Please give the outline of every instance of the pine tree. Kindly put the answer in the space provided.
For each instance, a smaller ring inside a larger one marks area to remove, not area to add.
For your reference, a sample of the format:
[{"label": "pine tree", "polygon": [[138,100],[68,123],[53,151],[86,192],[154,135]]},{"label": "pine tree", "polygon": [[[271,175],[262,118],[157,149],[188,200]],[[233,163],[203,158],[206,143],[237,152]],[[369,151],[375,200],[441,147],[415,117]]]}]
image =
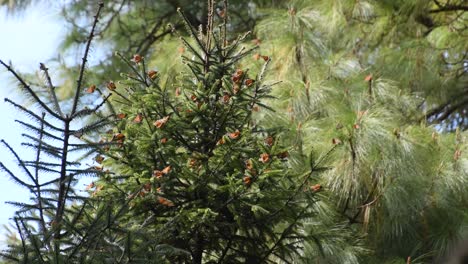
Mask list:
[{"label": "pine tree", "polygon": [[252,113],[260,108],[272,111],[263,101],[268,97],[272,85],[264,81],[263,77],[270,59],[266,57],[264,64],[257,74],[239,67],[246,56],[256,48],[242,48],[241,44],[246,35],[241,36],[228,44],[226,14],[222,26],[215,26],[213,3],[209,3],[210,8],[207,27],[196,30],[185,15],[181,15],[192,38],[180,38],[190,55],[182,56],[188,72],[176,75],[147,69],[144,58],[136,54],[131,61],[121,56],[132,69],[126,80],[118,83],[116,92],[121,98],[114,100],[122,106],[118,111],[122,120],[113,131],[122,139],[121,144],[109,150],[106,165],[127,176],[101,179],[97,184],[102,187],[97,196],[131,200],[132,211],[127,215],[126,222],[138,235],[131,238],[132,258],[146,254],[153,254],[151,258],[158,263],[190,262],[195,263],[289,263],[300,255],[304,240],[308,240],[308,235],[302,233],[306,219],[313,218],[317,214],[315,193],[321,187],[311,190],[305,184],[319,167],[318,163],[301,175],[294,173],[288,163],[289,148],[282,143],[282,129],[264,129],[252,120]]},{"label": "pine tree", "polygon": [[[412,259],[412,263],[438,261],[466,234],[466,190],[459,189],[468,183],[466,157],[462,154],[466,146],[466,135],[463,115],[464,107],[456,102],[464,100],[463,96],[443,102],[452,93],[465,93],[460,89],[466,81],[466,74],[460,74],[461,63],[453,67],[439,61],[440,56],[457,57],[464,53],[466,38],[461,37],[463,30],[457,26],[464,14],[448,11],[446,3],[439,4],[428,1],[410,1],[390,3],[372,3],[365,1],[319,1],[315,3],[299,1],[288,10],[257,23],[257,36],[265,41],[258,54],[273,51],[280,63],[272,63],[277,77],[288,80],[279,85],[272,93],[283,99],[282,106],[289,111],[282,118],[266,116],[265,125],[282,120],[284,126],[297,127],[290,140],[302,136],[304,142],[321,142],[312,145],[317,151],[323,151],[333,144],[339,145],[328,164],[332,169],[327,171],[321,181],[339,214],[345,218],[351,228],[365,235],[367,247],[373,251],[369,258],[361,259],[365,263],[371,263]],[[447,25],[457,27],[450,34],[457,36],[449,46],[445,41]],[[439,22],[430,28],[422,24],[419,15]],[[441,54],[434,53],[434,42],[438,42]],[[454,2],[454,8],[463,9],[463,4]],[[439,109],[429,115],[427,109]],[[449,133],[456,125],[461,128]],[[432,107],[439,102],[442,107]],[[436,121],[432,115],[439,116]]]}]

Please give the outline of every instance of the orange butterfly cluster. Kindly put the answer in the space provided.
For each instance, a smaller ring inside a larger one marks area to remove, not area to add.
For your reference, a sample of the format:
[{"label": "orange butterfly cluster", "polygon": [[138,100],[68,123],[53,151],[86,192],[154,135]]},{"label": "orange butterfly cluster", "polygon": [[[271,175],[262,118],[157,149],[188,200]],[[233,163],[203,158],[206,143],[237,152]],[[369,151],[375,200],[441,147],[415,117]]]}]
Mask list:
[{"label": "orange butterfly cluster", "polygon": [[107,84],[107,88],[112,91],[116,89],[116,86],[114,82],[113,81],[109,81]]},{"label": "orange butterfly cluster", "polygon": [[143,57],[138,54],[135,54],[132,59],[132,61],[138,64],[139,63],[143,60]]},{"label": "orange butterfly cluster", "polygon": [[264,61],[268,61],[269,60],[269,56],[267,56],[261,55],[257,53],[258,54],[254,54],[253,57],[255,60],[259,60],[261,57]]},{"label": "orange butterfly cluster", "polygon": [[271,147],[272,146],[274,142],[274,138],[270,136],[268,137],[267,137],[264,141],[266,145]]},{"label": "orange butterfly cluster", "polygon": [[98,154],[98,155],[95,156],[95,161],[99,164],[100,164],[104,161],[104,157]]},{"label": "orange butterfly cluster", "polygon": [[342,141],[341,140],[337,138],[333,138],[332,140],[332,144],[334,145],[338,145],[342,143]]},{"label": "orange butterfly cluster", "polygon": [[248,186],[249,185],[252,183],[252,177],[251,177],[247,175],[243,177],[243,180],[244,184]]},{"label": "orange butterfly cluster", "polygon": [[260,155],[260,157],[259,161],[262,161],[260,162],[265,163],[269,161],[270,159],[270,155],[266,153],[264,153]]},{"label": "orange butterfly cluster", "polygon": [[168,166],[163,169],[164,170],[158,171],[160,170],[154,170],[153,173],[153,177],[156,177],[157,179],[161,179],[163,176],[164,175],[168,174],[170,172],[171,168],[171,166]]},{"label": "orange butterfly cluster", "polygon": [[241,69],[237,69],[235,73],[232,77],[233,78],[231,78],[233,82],[237,84],[238,83],[240,82],[242,78],[244,73]]},{"label": "orange butterfly cluster", "polygon": [[133,120],[134,123],[138,123],[137,124],[142,122],[143,118],[142,114],[138,113],[140,114],[137,114],[135,118]]},{"label": "orange butterfly cluster", "polygon": [[158,202],[163,205],[170,207],[174,206],[174,203],[169,200],[165,198],[160,196],[159,198],[158,196]]},{"label": "orange butterfly cluster", "polygon": [[314,185],[313,185],[309,188],[314,192],[319,192],[317,191],[321,190],[322,186],[320,184],[316,184]]},{"label": "orange butterfly cluster", "polygon": [[148,73],[148,77],[152,80],[156,79],[157,75],[158,75],[158,71],[152,70],[151,69]]},{"label": "orange butterfly cluster", "polygon": [[221,145],[225,144],[225,141],[224,136],[222,137],[218,140],[217,145]]},{"label": "orange butterfly cluster", "polygon": [[[102,185],[98,185],[95,190],[92,194],[92,196],[94,196],[98,194],[103,188],[103,186]],[[93,186],[94,188],[94,183]]]},{"label": "orange butterfly cluster", "polygon": [[115,116],[119,119],[123,119],[128,115],[124,113],[120,113]]},{"label": "orange butterfly cluster", "polygon": [[252,86],[253,85],[255,81],[252,79],[246,79],[245,81],[245,85],[248,87]]},{"label": "orange butterfly cluster", "polygon": [[231,97],[228,93],[224,93],[223,97],[222,98],[222,102],[225,104],[229,103]]},{"label": "orange butterfly cluster", "polygon": [[191,158],[189,161],[189,167],[192,168],[196,167],[198,163],[196,159]]},{"label": "orange butterfly cluster", "polygon": [[167,122],[169,120],[169,116],[167,116],[165,117],[155,121],[153,124],[158,128],[162,128]]},{"label": "orange butterfly cluster", "polygon": [[238,130],[234,131],[236,132],[228,133],[229,138],[233,139],[237,139],[240,135],[240,131]]},{"label": "orange butterfly cluster", "polygon": [[113,141],[115,141],[119,143],[123,143],[124,138],[125,140],[125,135],[121,133],[117,133],[113,135],[112,140]]},{"label": "orange butterfly cluster", "polygon": [[95,187],[95,183],[93,182],[92,182],[86,186],[85,190],[89,190]]},{"label": "orange butterfly cluster", "polygon": [[[149,193],[150,192],[152,188],[152,184],[149,182],[148,182],[144,184],[142,189],[138,193],[139,196],[141,197],[145,197],[147,193]],[[131,195],[127,198],[131,199],[134,198],[134,195]]]},{"label": "orange butterfly cluster", "polygon": [[93,85],[89,86],[86,90],[87,93],[93,93],[95,91],[96,87],[96,85]]},{"label": "orange butterfly cluster", "polygon": [[246,169],[250,171],[253,170],[253,166],[254,168],[252,160],[248,159],[250,160],[248,160],[245,162],[246,168]]}]

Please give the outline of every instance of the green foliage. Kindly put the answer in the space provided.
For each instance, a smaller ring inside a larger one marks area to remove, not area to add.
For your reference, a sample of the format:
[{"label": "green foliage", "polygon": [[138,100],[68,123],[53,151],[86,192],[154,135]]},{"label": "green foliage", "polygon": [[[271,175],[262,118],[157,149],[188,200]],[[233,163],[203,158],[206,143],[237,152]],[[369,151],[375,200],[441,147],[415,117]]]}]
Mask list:
[{"label": "green foliage", "polygon": [[[317,151],[323,152],[333,144],[339,145],[326,164],[333,168],[325,173],[321,180],[343,216],[366,236],[368,248],[373,249],[375,256],[361,260],[367,264],[410,257],[414,260],[427,262],[441,257],[453,248],[453,244],[466,234],[466,191],[458,188],[467,184],[466,159],[460,150],[466,148],[466,134],[457,130],[450,134],[446,131],[458,126],[465,128],[463,114],[453,114],[464,111],[459,103],[465,98],[459,94],[448,103],[443,102],[453,93],[464,93],[459,89],[465,82],[466,74],[454,75],[455,67],[448,66],[441,58],[450,54],[464,54],[466,47],[462,29],[451,31],[453,43],[440,46],[440,53],[434,49],[431,34],[444,30],[445,25],[433,25],[425,35],[417,33],[426,27],[412,17],[429,8],[437,8],[425,2],[408,1],[389,10],[387,5],[360,1],[341,1],[309,3],[297,1],[290,9],[257,23],[257,35],[266,42],[260,46],[260,54],[270,54],[276,59],[272,66],[278,79],[287,79],[272,92],[284,101],[278,105],[289,110],[282,117],[283,125],[291,127],[291,145],[300,137]],[[263,124],[277,125],[278,116],[267,117]],[[433,15],[431,10],[423,16],[444,21],[442,14]],[[428,108],[437,102],[441,105],[424,118]],[[442,212],[451,219],[446,226],[438,215]],[[459,17],[449,23],[460,23]],[[448,129],[438,134],[441,128]],[[433,122],[438,126],[427,126]],[[458,197],[451,198],[455,192]]]},{"label": "green foliage", "polygon": [[[271,86],[262,79],[269,59],[255,77],[246,69],[236,68],[253,49],[240,48],[244,36],[227,45],[225,26],[206,29],[207,35],[196,31],[184,16],[193,43],[181,38],[190,55],[182,56],[189,72],[169,77],[161,72],[147,71],[144,60],[135,55],[133,62],[127,61],[133,71],[117,88],[123,119],[116,127],[123,140],[121,145],[109,150],[110,159],[107,164],[129,176],[124,179],[105,179],[99,182],[104,187],[98,194],[103,197],[123,197],[131,200],[132,212],[128,221],[149,245],[132,245],[135,256],[150,249],[150,245],[158,245],[164,249],[154,254],[169,263],[185,260],[194,263],[276,263],[279,259],[288,262],[301,252],[302,242],[308,237],[302,233],[304,220],[314,216],[314,192],[304,191],[299,179],[310,177],[310,172],[303,175],[291,173],[287,160],[288,148],[282,145],[281,130],[265,130],[252,121],[252,110],[262,106],[262,100],[269,97]],[[106,187],[110,184],[119,185],[118,189]]]},{"label": "green foliage", "polygon": [[[99,87],[106,85],[112,89],[109,112],[119,119],[108,134],[90,128],[89,133],[102,136],[102,150],[90,150],[103,173],[94,184],[84,210],[89,217],[85,225],[94,227],[100,239],[86,252],[92,252],[87,262],[175,263],[180,262],[367,263],[417,263],[440,262],[467,233],[467,182],[466,135],[467,119],[466,29],[467,9],[465,1],[356,1],[352,0],[230,1],[228,13],[222,1],[210,9],[205,1],[111,1],[105,5],[97,36],[99,45],[106,47],[101,63],[89,67],[86,82]],[[86,40],[87,24],[92,23],[92,1],[70,1],[63,13],[73,27],[63,46],[68,51]],[[183,7],[185,16],[182,20],[177,16],[177,7]],[[129,54],[140,54],[143,59],[128,60]],[[214,27],[211,19],[222,21],[220,27]],[[251,34],[236,39],[238,34],[251,30]],[[95,121],[106,114],[96,111]],[[241,46],[244,41],[252,41],[253,45]],[[112,56],[113,49],[121,51],[118,56]],[[115,80],[115,88],[108,81]],[[28,246],[35,246],[31,239]]]}]

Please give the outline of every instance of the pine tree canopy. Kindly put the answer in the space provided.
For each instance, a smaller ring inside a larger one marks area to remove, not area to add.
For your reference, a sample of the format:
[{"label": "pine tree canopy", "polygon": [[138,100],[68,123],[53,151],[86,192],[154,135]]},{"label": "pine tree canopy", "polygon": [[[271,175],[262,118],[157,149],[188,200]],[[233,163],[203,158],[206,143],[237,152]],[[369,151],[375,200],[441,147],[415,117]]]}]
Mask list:
[{"label": "pine tree canopy", "polygon": [[[34,151],[34,160],[27,160],[3,140],[3,150],[17,161],[22,171],[19,175],[0,162],[2,174],[30,191],[31,203],[11,202],[19,209],[13,217],[8,249],[1,253],[6,263],[408,263],[442,263],[468,235],[468,162],[467,155],[468,101],[467,48],[468,4],[462,0],[397,0],[393,1],[337,0],[222,0],[199,0],[109,1],[96,6],[95,1],[71,0],[63,4],[63,16],[70,30],[62,43],[63,55],[80,53],[82,58],[75,66],[58,59],[42,65],[43,85],[31,75],[19,73],[1,57],[0,63],[19,82],[20,90],[30,101],[20,103],[4,99],[30,119],[17,121],[25,127],[24,146]],[[0,1],[17,12],[34,1]],[[47,66],[60,73],[62,82],[52,81]],[[99,62],[89,64],[93,51],[100,54]],[[86,189],[78,181],[88,182]]]}]

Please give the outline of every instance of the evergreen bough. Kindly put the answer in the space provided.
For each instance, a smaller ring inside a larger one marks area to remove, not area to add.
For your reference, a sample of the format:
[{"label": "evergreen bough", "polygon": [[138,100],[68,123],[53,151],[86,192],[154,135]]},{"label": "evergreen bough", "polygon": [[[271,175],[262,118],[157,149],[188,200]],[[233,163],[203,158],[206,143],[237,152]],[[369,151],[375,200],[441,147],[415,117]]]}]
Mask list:
[{"label": "evergreen bough", "polygon": [[102,189],[96,194],[104,199],[119,197],[123,201],[131,200],[132,211],[126,215],[125,225],[139,234],[131,238],[132,258],[150,254],[155,263],[173,262],[210,263],[289,263],[302,252],[303,242],[308,236],[302,232],[305,220],[314,216],[315,193],[305,185],[312,174],[314,167],[307,174],[299,175],[291,172],[288,162],[289,149],[282,144],[281,136],[284,131],[277,129],[266,130],[256,124],[251,115],[259,108],[270,108],[262,103],[269,95],[272,84],[265,82],[263,76],[270,59],[265,56],[265,64],[256,75],[251,74],[247,68],[241,67],[241,61],[255,48],[249,49],[240,46],[246,35],[228,42],[226,18],[219,27],[214,26],[213,7],[211,2],[207,27],[196,30],[184,15],[180,13],[191,38],[181,40],[191,55],[182,57],[189,71],[175,76],[147,69],[142,57],[136,54],[132,60],[126,60],[133,72],[117,85],[119,114],[122,118],[107,141],[119,136],[121,144],[110,149],[107,154],[111,158],[103,164],[122,173],[127,177],[105,178],[96,183]]},{"label": "evergreen bough", "polygon": [[[100,206],[93,198],[81,192],[75,185],[82,177],[97,177],[103,173],[98,166],[86,166],[79,161],[89,153],[95,153],[113,143],[92,142],[93,138],[115,122],[115,115],[103,110],[111,94],[103,95],[101,99],[90,105],[89,88],[85,89],[87,63],[92,41],[96,34],[95,30],[103,4],[100,4],[89,35],[81,65],[78,70],[74,96],[71,100],[59,103],[56,88],[51,79],[48,68],[41,62],[40,69],[44,76],[44,85],[38,89],[27,83],[11,66],[0,60],[0,64],[6,68],[18,81],[26,96],[30,97],[32,102],[28,108],[7,98],[5,100],[30,118],[29,122],[17,120],[28,132],[21,135],[27,140],[22,145],[34,150],[35,154],[32,160],[25,159],[21,153],[16,151],[5,141],[1,141],[4,148],[13,155],[23,175],[16,174],[0,162],[0,169],[16,183],[29,190],[32,196],[30,203],[13,202],[9,203],[19,208],[12,219],[21,240],[12,241],[0,255],[6,260],[18,263],[83,263],[94,258],[93,254],[105,233],[113,224],[125,206],[113,207]],[[44,97],[44,87],[48,93]]]},{"label": "evergreen bough", "polygon": [[[210,0],[207,27],[196,30],[179,10],[191,39],[180,38],[191,56],[182,56],[188,72],[176,75],[168,73],[166,77],[154,70],[148,70],[143,57],[135,55],[131,61],[118,54],[132,71],[125,80],[107,83],[108,93],[91,84],[84,89],[87,58],[102,5],[96,15],[80,68],[74,97],[71,101],[60,103],[46,67],[41,64],[50,96],[45,99],[34,90],[8,65],[1,62],[18,80],[44,113],[40,116],[24,107],[7,99],[12,104],[33,118],[36,124],[18,121],[36,134],[24,135],[34,143],[24,143],[37,151],[36,160],[24,161],[8,144],[4,144],[16,158],[31,182],[24,181],[1,164],[2,169],[21,185],[27,188],[34,196],[32,204],[13,203],[20,208],[14,218],[21,241],[2,253],[5,259],[22,263],[172,263],[177,262],[206,263],[289,263],[302,254],[305,241],[311,238],[304,231],[306,221],[316,216],[316,193],[321,189],[321,185],[308,186],[316,172],[322,170],[311,155],[309,171],[299,174],[290,169],[288,158],[296,153],[281,142],[284,129],[274,128],[266,129],[256,124],[252,113],[262,108],[273,112],[263,101],[268,98],[273,83],[264,82],[264,77],[270,58],[264,55],[264,64],[257,74],[252,74],[240,62],[257,47],[247,48],[240,46],[248,33],[228,41],[226,12],[220,26],[214,26],[214,4]],[[99,178],[86,187],[87,194],[83,195],[75,186],[78,179],[85,175]],[[85,168],[71,154],[84,152],[85,156],[94,155],[95,165]],[[104,98],[91,108],[80,105],[97,92]],[[44,182],[44,173],[58,176]],[[98,143],[92,141],[97,135],[102,135]],[[112,92],[117,96],[109,101]],[[227,0],[223,7],[227,13]],[[55,121],[46,120],[50,115]],[[101,112],[104,105],[109,107]]]}]

